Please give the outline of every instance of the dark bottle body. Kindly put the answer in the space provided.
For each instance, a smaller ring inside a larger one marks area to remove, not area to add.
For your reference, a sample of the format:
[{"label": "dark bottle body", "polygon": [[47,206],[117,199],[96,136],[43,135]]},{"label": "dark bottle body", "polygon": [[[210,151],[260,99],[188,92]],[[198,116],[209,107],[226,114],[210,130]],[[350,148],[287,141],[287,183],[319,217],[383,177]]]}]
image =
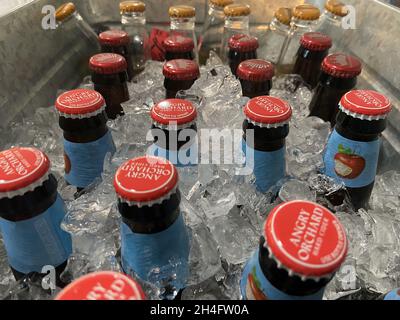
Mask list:
[{"label": "dark bottle body", "polygon": [[109,119],[115,119],[119,115],[124,115],[124,112],[121,103],[125,102],[129,100],[129,94],[127,84],[127,73],[125,72],[114,74],[104,74],[92,73],[92,80],[94,84],[94,89],[101,94],[104,98],[106,102],[106,112]]},{"label": "dark bottle body", "polygon": [[[337,122],[335,128],[336,132],[340,134],[343,137],[350,140],[362,142],[371,142],[379,140],[381,134],[385,129],[387,124],[386,119],[374,120],[371,121],[358,119],[350,116],[339,110],[337,117]],[[361,208],[367,208],[368,204],[374,185],[375,180],[371,183],[361,188],[355,188],[347,187],[348,192],[352,203],[355,209],[357,210]]]},{"label": "dark bottle body", "polygon": [[236,75],[236,70],[240,63],[246,60],[255,59],[257,59],[257,52],[256,50],[245,52],[241,52],[231,49],[229,49],[228,56],[229,64],[232,74]]},{"label": "dark bottle body", "polygon": [[301,45],[297,53],[297,58],[294,66],[293,73],[295,74],[299,74],[310,87],[314,89],[318,83],[319,76],[320,74],[321,64],[325,57],[328,55],[329,49],[322,51],[313,51],[306,48]]},{"label": "dark bottle body", "polygon": [[127,63],[127,67],[128,81],[132,80],[135,74],[133,61],[132,57],[131,48],[129,45],[113,46],[104,44],[100,46],[103,53],[113,53],[118,54],[124,57]]},{"label": "dark bottle body", "polygon": [[165,60],[168,61],[178,59],[194,60],[194,55],[192,49],[191,51],[183,52],[176,52],[166,51],[165,54]]},{"label": "dark bottle body", "polygon": [[272,82],[271,80],[263,81],[251,81],[240,79],[242,90],[242,94],[244,97],[248,97],[251,99],[260,96],[264,96],[269,95],[270,91],[272,87]]},{"label": "dark bottle body", "polygon": [[327,122],[331,122],[332,128],[336,122],[336,117],[339,111],[338,105],[343,95],[352,90],[356,86],[357,82],[357,78],[337,78],[330,75],[322,71],[320,75],[318,84],[311,102],[309,107],[310,111],[310,116],[314,116],[318,117]]},{"label": "dark bottle body", "polygon": [[[6,198],[0,199],[0,206],[1,218],[14,222],[18,222],[34,218],[45,212],[51,207],[53,206],[57,199],[58,194],[57,189],[58,184],[56,179],[53,174],[50,174],[48,180],[44,181],[42,185],[37,187],[32,191],[30,191],[21,196],[16,196],[12,198]],[[60,280],[60,274],[64,271],[67,265],[67,261],[66,261],[55,267],[56,275],[56,285],[62,288],[68,284]],[[10,266],[10,267],[16,280],[24,279],[27,275],[16,270]],[[38,274],[40,277],[44,277],[45,275]]]},{"label": "dark bottle body", "polygon": [[166,90],[166,99],[171,99],[175,98],[178,91],[183,90],[189,90],[192,86],[194,83],[196,79],[190,80],[176,80],[170,79],[166,77],[164,81],[164,86]]}]

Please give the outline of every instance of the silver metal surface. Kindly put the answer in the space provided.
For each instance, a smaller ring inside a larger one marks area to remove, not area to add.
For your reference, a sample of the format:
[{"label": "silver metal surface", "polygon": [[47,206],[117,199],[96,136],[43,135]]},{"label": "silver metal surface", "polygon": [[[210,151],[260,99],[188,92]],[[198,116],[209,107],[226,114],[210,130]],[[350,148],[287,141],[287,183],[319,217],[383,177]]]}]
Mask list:
[{"label": "silver metal surface", "polygon": [[[52,105],[59,88],[69,89],[76,85],[87,73],[87,59],[93,49],[81,37],[78,30],[64,31],[60,28],[53,30],[43,30],[41,26],[42,14],[42,7],[47,4],[60,5],[63,1],[36,0],[0,18],[0,109],[1,115],[0,126],[4,126],[11,120],[37,108]],[[392,160],[400,155],[400,112],[400,75],[398,63],[398,57],[400,50],[400,9],[376,0],[347,0],[346,2],[356,8],[356,30],[347,30],[337,35],[337,39],[344,39],[342,49],[359,57],[364,65],[364,70],[360,78],[358,88],[373,88],[387,94],[395,105],[395,109],[390,116],[388,128],[385,132],[385,159],[388,167],[393,166]],[[92,25],[98,27],[119,23],[118,0],[75,0],[79,13]],[[263,36],[275,10],[281,6],[294,6],[305,1],[287,0],[247,0],[252,8],[252,30],[263,42]],[[206,9],[205,0],[148,0],[146,1],[149,27],[154,25],[168,27],[168,7],[173,4],[190,4],[196,6],[198,24],[204,20]],[[321,0],[311,0],[310,2],[321,4]]]}]

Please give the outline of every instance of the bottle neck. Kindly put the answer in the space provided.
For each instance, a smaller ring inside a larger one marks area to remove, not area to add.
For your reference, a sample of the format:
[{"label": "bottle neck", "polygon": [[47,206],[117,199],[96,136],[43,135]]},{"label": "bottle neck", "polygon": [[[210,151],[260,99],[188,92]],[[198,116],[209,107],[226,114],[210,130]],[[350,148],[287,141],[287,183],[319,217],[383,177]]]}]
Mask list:
[{"label": "bottle neck", "polygon": [[130,13],[125,13],[121,15],[121,23],[124,25],[137,25],[139,26],[144,25],[146,24],[146,20],[145,13],[143,12],[137,13],[139,12],[134,12]]},{"label": "bottle neck", "polygon": [[225,25],[224,25],[226,29],[242,30],[247,31],[249,30],[249,16],[241,16],[237,17],[227,17],[225,20]]},{"label": "bottle neck", "polygon": [[320,19],[311,21],[307,20],[304,20],[293,18],[290,24],[290,28],[292,33],[303,33],[314,30],[316,28],[320,21]]},{"label": "bottle neck", "polygon": [[224,20],[225,17],[224,12],[222,7],[219,7],[214,5],[210,3],[209,6],[208,15],[208,19],[219,19]]},{"label": "bottle neck", "polygon": [[343,17],[336,15],[331,12],[327,10],[326,9],[321,18],[324,22],[328,22],[332,24],[337,25],[342,23]]},{"label": "bottle neck", "polygon": [[282,23],[277,19],[275,17],[270,24],[270,29],[275,29],[284,32],[288,32],[290,30],[290,26]]},{"label": "bottle neck", "polygon": [[170,29],[173,30],[177,30],[194,31],[195,29],[195,17],[190,17],[192,18],[171,18],[170,23]]}]

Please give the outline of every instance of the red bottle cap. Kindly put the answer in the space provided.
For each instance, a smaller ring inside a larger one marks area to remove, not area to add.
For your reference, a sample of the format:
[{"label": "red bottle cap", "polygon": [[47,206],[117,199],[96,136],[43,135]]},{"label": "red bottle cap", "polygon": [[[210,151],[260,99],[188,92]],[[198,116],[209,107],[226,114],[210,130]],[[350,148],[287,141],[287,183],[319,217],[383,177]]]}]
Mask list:
[{"label": "red bottle cap", "polygon": [[265,60],[257,59],[250,59],[240,63],[237,69],[237,76],[242,80],[258,82],[267,81],[272,79],[275,73],[274,66],[271,62]]},{"label": "red bottle cap", "polygon": [[234,34],[229,40],[228,45],[230,49],[236,51],[240,52],[244,52],[255,51],[259,46],[258,39],[252,36],[247,35],[243,34]]},{"label": "red bottle cap", "polygon": [[305,48],[312,51],[324,51],[330,49],[332,46],[332,38],[322,33],[316,32],[308,32],[310,33],[306,33],[301,37],[300,44]]},{"label": "red bottle cap", "polygon": [[127,70],[127,63],[124,57],[120,55],[112,53],[100,53],[102,54],[97,54],[91,57],[89,64],[90,69],[95,72],[101,74],[113,74],[123,72]]},{"label": "red bottle cap", "polygon": [[387,97],[375,91],[369,90],[354,90],[345,94],[342,98],[340,102],[339,108],[345,113],[353,117],[361,119],[372,120],[377,120],[386,118],[392,109],[392,105]]},{"label": "red bottle cap", "polygon": [[335,53],[327,56],[323,61],[321,67],[324,72],[334,77],[341,78],[353,78],[357,76],[361,73],[362,69],[362,65],[360,61],[356,57],[342,53]]},{"label": "red bottle cap", "polygon": [[284,203],[275,208],[268,217],[264,227],[265,244],[278,265],[286,269],[291,274],[295,274],[304,278],[323,278],[330,277],[333,273],[339,269],[346,257],[348,246],[345,230],[338,219],[326,208],[315,203],[307,201],[298,200]]},{"label": "red bottle cap", "polygon": [[261,96],[251,99],[246,105],[244,111],[246,118],[252,123],[258,126],[263,127],[277,127],[282,126],[287,123],[290,119],[292,114],[292,109],[288,102],[278,98],[270,96]]},{"label": "red bottle cap", "polygon": [[50,168],[50,162],[47,156],[41,151],[35,148],[15,147],[1,152],[0,153],[0,198],[11,198],[15,196],[22,195],[29,191],[31,191],[42,184],[47,179]]},{"label": "red bottle cap", "polygon": [[68,118],[87,118],[92,117],[102,112],[105,108],[105,101],[101,94],[96,91],[88,89],[76,89],[64,93],[60,95],[57,99],[55,104],[56,108],[61,115]]},{"label": "red bottle cap", "polygon": [[178,125],[185,125],[192,123],[196,119],[197,115],[197,111],[191,102],[181,99],[168,99],[160,102],[153,107],[151,111],[151,116],[154,121],[159,124],[167,126],[172,123]]},{"label": "red bottle cap", "polygon": [[174,193],[178,184],[178,174],[177,170],[172,163],[165,159],[159,157],[149,156],[144,156],[138,158],[132,159],[120,166],[115,175],[114,182],[114,186],[117,193],[121,200],[135,205],[144,203],[148,205],[159,203],[168,198]]},{"label": "red bottle cap", "polygon": [[163,75],[167,78],[174,80],[178,80],[182,81],[189,80],[195,80],[200,76],[200,72],[198,64],[195,61],[183,59],[174,59],[176,60],[171,60],[165,63],[163,67]]},{"label": "red bottle cap", "polygon": [[120,30],[109,30],[99,34],[99,41],[101,45],[111,46],[115,47],[120,46],[125,46],[129,44],[130,40],[128,33],[124,31]]},{"label": "red bottle cap", "polygon": [[179,35],[172,35],[165,39],[163,43],[165,50],[169,52],[180,53],[189,52],[193,50],[194,48],[194,44],[193,39]]},{"label": "red bottle cap", "polygon": [[120,273],[108,271],[96,272],[81,277],[66,287],[56,296],[55,300],[145,300],[146,298],[141,287],[136,281],[125,275]]}]

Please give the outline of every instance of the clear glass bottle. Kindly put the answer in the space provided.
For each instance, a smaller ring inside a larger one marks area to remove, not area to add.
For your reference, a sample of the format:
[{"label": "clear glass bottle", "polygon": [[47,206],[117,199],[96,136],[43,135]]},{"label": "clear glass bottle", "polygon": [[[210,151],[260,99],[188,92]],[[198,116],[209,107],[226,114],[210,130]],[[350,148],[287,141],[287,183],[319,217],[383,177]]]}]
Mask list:
[{"label": "clear glass bottle", "polygon": [[342,45],[341,45],[343,37],[341,36],[345,31],[342,27],[342,22],[344,17],[348,15],[348,11],[345,4],[340,1],[336,0],[328,0],[325,5],[325,10],[321,17],[321,22],[317,30],[317,31],[325,34],[329,36],[336,41],[333,43],[332,50],[336,51],[337,48],[342,48]]},{"label": "clear glass bottle", "polygon": [[120,3],[120,8],[122,29],[127,32],[131,39],[130,51],[132,55],[134,74],[136,75],[144,70],[146,60],[149,59],[148,34],[146,28],[145,5],[143,2],[137,1],[125,1]]},{"label": "clear glass bottle", "polygon": [[278,60],[277,69],[278,73],[291,73],[293,69],[294,63],[296,58],[296,54],[300,46],[300,40],[303,34],[314,31],[317,27],[319,22],[320,14],[320,10],[316,7],[310,4],[305,4],[297,6],[293,9],[293,14],[292,19],[290,25],[290,29],[282,47],[280,55]]},{"label": "clear glass bottle", "polygon": [[170,31],[171,35],[179,35],[185,37],[192,38],[194,45],[194,51],[195,59],[198,63],[198,44],[196,35],[195,30],[195,16],[196,12],[194,7],[190,6],[182,5],[176,5],[178,6],[173,6],[169,8],[170,24]]},{"label": "clear glass bottle", "polygon": [[266,60],[271,62],[276,65],[278,62],[279,56],[284,42],[287,36],[290,29],[290,24],[292,16],[292,9],[288,8],[279,8],[275,13],[274,18],[270,24],[265,38],[265,42],[261,44],[261,46],[259,49],[259,56]]},{"label": "clear glass bottle", "polygon": [[224,10],[225,19],[223,32],[221,46],[221,52],[220,56],[223,62],[226,63],[228,62],[229,40],[233,35],[238,34],[244,34],[249,35],[249,17],[251,10],[249,5],[241,4],[232,4],[225,7]]},{"label": "clear glass bottle", "polygon": [[209,0],[208,3],[209,3],[208,10],[208,14],[205,21],[202,32],[202,38],[200,42],[199,49],[199,61],[201,65],[204,65],[209,57],[210,51],[214,51],[220,56],[221,36],[223,32],[225,18],[224,11],[225,6],[232,4],[234,0]]},{"label": "clear glass bottle", "polygon": [[94,53],[100,52],[100,45],[98,41],[98,36],[91,26],[83,19],[81,15],[76,11],[76,6],[71,2],[61,5],[56,11],[56,17],[57,27],[60,27],[66,30],[72,30],[76,25],[85,37],[90,42],[94,49]]}]

